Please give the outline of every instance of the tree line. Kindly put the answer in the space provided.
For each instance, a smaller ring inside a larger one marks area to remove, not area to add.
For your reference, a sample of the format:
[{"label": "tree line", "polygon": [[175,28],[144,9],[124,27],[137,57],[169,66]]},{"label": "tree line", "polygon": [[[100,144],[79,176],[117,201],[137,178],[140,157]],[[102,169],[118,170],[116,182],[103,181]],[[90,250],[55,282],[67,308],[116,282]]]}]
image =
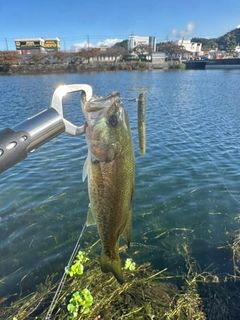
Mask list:
[{"label": "tree line", "polygon": [[[67,61],[68,63],[73,64],[80,64],[84,62],[88,62],[92,59],[100,57],[103,60],[110,57],[116,61],[120,56],[124,61],[124,58],[129,57],[128,52],[126,46],[126,40],[109,48],[104,49],[91,47],[89,48],[82,48],[76,52],[56,51],[54,53],[48,54],[49,53],[34,52],[28,55],[20,55],[18,51],[0,51],[0,65],[7,67],[17,64],[24,63],[34,65],[40,64],[55,63],[61,64]],[[136,58],[140,60],[145,56],[151,54],[152,50],[150,46],[141,44],[135,47],[130,53],[133,53]]]},{"label": "tree line", "polygon": [[110,57],[116,60],[120,56],[126,54],[126,50],[121,47],[111,47],[103,51],[99,48],[83,48],[76,52],[57,51],[52,54],[38,52],[34,52],[28,55],[21,56],[18,51],[0,51],[0,65],[7,67],[12,65],[19,64],[23,61],[28,64],[33,64],[35,65],[43,63],[50,63],[50,61],[61,64],[65,61],[74,64],[81,63],[85,61],[90,62],[90,60],[96,58],[100,56],[104,59],[104,57]]},{"label": "tree line", "polygon": [[221,51],[234,52],[236,47],[240,42],[240,28],[237,28],[232,30],[224,35],[217,38],[209,38],[211,39],[203,38],[192,38],[192,42],[198,42],[202,43],[202,47],[203,51],[208,51],[212,49],[216,49],[216,48]]}]

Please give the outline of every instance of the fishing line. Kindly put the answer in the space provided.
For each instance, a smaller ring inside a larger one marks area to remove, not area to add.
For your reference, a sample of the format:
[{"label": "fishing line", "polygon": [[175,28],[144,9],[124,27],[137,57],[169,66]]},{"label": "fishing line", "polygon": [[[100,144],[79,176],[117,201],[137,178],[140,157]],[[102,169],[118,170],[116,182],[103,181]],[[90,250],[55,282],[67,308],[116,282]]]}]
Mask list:
[{"label": "fishing line", "polygon": [[[52,301],[45,318],[45,320],[49,320],[52,314],[53,309],[56,301],[58,299],[65,281],[66,279],[66,272],[64,272],[58,286]],[[66,268],[70,268],[77,253],[80,247],[80,241],[83,235],[85,229],[87,225],[87,220],[84,225],[77,241],[70,258],[69,260]]]},{"label": "fishing line", "polygon": [[[139,98],[134,98],[120,97],[120,100],[125,100],[129,102],[138,102],[139,100]],[[143,91],[139,90],[139,92],[145,94],[149,91],[151,90],[145,90]]]},{"label": "fishing line", "polygon": [[192,138],[184,129],[181,125],[174,117],[162,102],[152,90],[153,95],[154,95],[161,105],[172,119],[185,135],[197,146],[207,155],[214,165],[218,171],[223,184],[225,188],[233,199],[239,204],[240,204],[240,202],[234,195],[230,190],[225,182],[225,181],[221,172],[218,166],[213,159],[207,150],[199,143]]}]

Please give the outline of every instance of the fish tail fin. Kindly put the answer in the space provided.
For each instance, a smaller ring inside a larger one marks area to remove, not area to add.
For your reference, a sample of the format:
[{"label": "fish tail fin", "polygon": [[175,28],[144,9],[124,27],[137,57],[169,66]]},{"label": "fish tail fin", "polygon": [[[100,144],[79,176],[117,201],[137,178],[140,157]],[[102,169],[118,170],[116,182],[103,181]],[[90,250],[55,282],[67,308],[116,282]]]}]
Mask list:
[{"label": "fish tail fin", "polygon": [[113,259],[107,255],[104,251],[102,251],[101,258],[101,269],[103,273],[111,272],[120,284],[124,284],[122,283],[124,282],[121,268],[121,262],[118,254],[116,259]]}]

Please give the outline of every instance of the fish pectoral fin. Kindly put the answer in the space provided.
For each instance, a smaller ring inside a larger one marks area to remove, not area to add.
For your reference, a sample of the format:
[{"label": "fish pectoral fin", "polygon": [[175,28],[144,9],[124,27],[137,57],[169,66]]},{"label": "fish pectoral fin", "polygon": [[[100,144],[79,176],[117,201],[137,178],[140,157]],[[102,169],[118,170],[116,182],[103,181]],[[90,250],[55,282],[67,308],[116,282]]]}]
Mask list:
[{"label": "fish pectoral fin", "polygon": [[101,258],[101,263],[100,261],[101,267],[101,271],[105,273],[111,272],[120,284],[124,284],[122,283],[124,282],[121,268],[121,262],[119,257],[119,255],[117,259],[113,259],[107,255],[104,251],[102,251]]},{"label": "fish pectoral fin", "polygon": [[89,207],[87,215],[87,226],[94,225],[96,224],[95,218],[93,213],[91,209],[91,205],[89,203]]},{"label": "fish pectoral fin", "polygon": [[86,181],[85,180],[88,174],[88,158],[90,157],[87,157],[84,164],[83,168],[82,177],[82,181]]},{"label": "fish pectoral fin", "polygon": [[127,244],[128,248],[130,248],[131,235],[132,229],[132,212],[130,211],[129,213],[127,222],[122,234],[122,235],[124,239]]}]

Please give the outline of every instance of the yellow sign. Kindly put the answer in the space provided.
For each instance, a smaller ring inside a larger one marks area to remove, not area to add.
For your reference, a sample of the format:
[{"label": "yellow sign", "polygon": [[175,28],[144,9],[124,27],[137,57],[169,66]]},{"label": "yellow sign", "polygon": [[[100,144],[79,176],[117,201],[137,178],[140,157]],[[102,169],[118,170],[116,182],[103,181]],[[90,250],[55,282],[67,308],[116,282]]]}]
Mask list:
[{"label": "yellow sign", "polygon": [[44,47],[55,47],[58,45],[55,43],[46,43],[45,42]]}]

